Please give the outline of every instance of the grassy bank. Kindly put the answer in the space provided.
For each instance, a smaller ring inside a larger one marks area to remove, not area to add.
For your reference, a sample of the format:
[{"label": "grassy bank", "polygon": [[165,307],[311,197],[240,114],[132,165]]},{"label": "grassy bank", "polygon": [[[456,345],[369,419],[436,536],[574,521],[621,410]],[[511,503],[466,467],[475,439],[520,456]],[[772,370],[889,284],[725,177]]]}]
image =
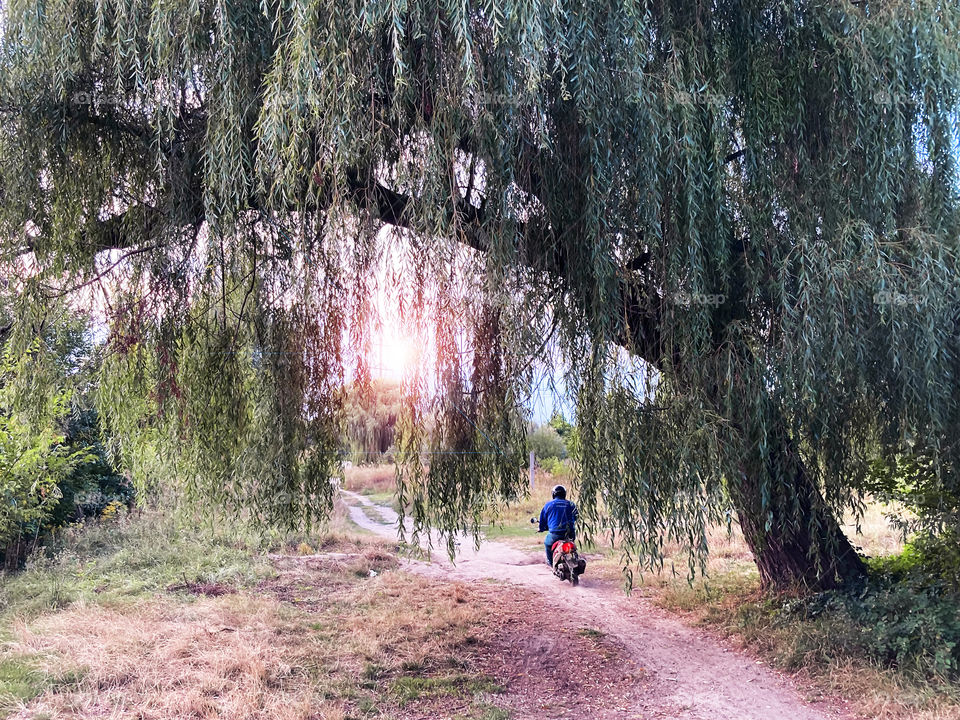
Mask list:
[{"label": "grassy bank", "polygon": [[8,622],[13,618],[26,618],[81,602],[113,606],[134,602],[177,583],[235,588],[251,584],[266,572],[265,563],[254,554],[250,541],[240,536],[200,529],[188,521],[175,519],[147,511],[132,518],[126,517],[103,523],[93,523],[64,531],[51,549],[32,557],[23,571],[4,578],[0,591],[0,622]]},{"label": "grassy bank", "polygon": [[248,538],[244,533],[204,530],[153,512],[67,532],[51,556],[33,558],[24,572],[4,577],[0,590],[0,716],[33,719],[67,714],[90,718],[121,707],[138,708],[145,717],[183,717],[360,718],[412,702],[440,707],[456,701],[461,718],[502,718],[507,716],[482,699],[499,687],[471,664],[471,650],[483,628],[483,616],[454,588],[441,588],[397,570],[396,547],[378,540],[339,533]]},{"label": "grassy bank", "polygon": [[0,586],[0,639],[4,644],[4,659],[0,665],[0,712],[9,713],[21,704],[45,692],[70,692],[84,681],[89,669],[83,664],[66,661],[19,641],[30,624],[73,607],[93,607],[122,613],[174,586],[215,588],[225,593],[255,583],[265,572],[264,566],[238,539],[199,530],[190,524],[149,512],[102,522],[94,522],[62,531],[52,546],[32,557],[23,571],[3,576]]}]

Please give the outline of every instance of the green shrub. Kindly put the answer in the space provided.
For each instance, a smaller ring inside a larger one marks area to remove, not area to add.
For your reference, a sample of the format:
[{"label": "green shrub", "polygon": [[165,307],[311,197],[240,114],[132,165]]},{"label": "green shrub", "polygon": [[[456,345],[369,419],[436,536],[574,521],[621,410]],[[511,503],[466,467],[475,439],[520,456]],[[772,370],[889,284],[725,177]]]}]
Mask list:
[{"label": "green shrub", "polygon": [[928,569],[935,569],[944,581],[952,581],[954,588],[960,590],[960,459],[956,442],[945,443],[948,451],[936,452],[930,446],[919,444],[892,458],[878,459],[873,463],[867,481],[866,489],[880,500],[897,503],[907,508],[910,512],[891,517],[892,522],[901,529],[905,536],[913,535],[913,542],[925,557],[924,563]]},{"label": "green shrub", "polygon": [[537,460],[542,465],[543,461],[549,458],[558,459],[564,459],[567,455],[566,446],[557,431],[549,425],[545,425],[535,428],[528,436],[528,449],[534,452]]},{"label": "green shrub", "polygon": [[[17,568],[37,545],[42,544],[53,530],[91,516],[99,516],[105,508],[132,504],[133,486],[115,470],[101,441],[101,428],[97,414],[92,408],[98,357],[87,334],[85,321],[66,309],[34,337],[26,324],[16,326],[26,335],[17,342],[10,336],[3,343],[0,358],[0,557],[6,570]],[[8,328],[16,327],[11,319]]]},{"label": "green shrub", "polygon": [[0,414],[0,499],[0,550],[6,569],[17,568],[35,546],[45,541],[51,531],[86,518],[99,516],[107,507],[131,506],[134,496],[133,485],[111,465],[100,440],[96,413],[92,410],[73,410],[68,416],[65,409],[61,414],[52,416],[49,426],[39,429],[23,423],[14,415]]},{"label": "green shrub", "polygon": [[261,579],[270,569],[258,552],[260,535],[246,533],[246,527],[233,524],[211,527],[200,527],[188,517],[179,517],[154,511],[143,511],[107,521],[91,521],[59,531],[52,542],[29,557],[24,569],[19,573],[0,576],[0,626],[14,617],[33,617],[50,609],[64,607],[78,601],[107,604],[133,602],[177,584],[213,584],[235,587],[246,585]]},{"label": "green shrub", "polygon": [[562,476],[567,474],[568,468],[563,460],[553,457],[547,457],[539,460],[540,467],[552,475],[557,476]]},{"label": "green shrub", "polygon": [[0,412],[0,549],[6,553],[9,546],[17,549],[12,559],[8,556],[5,565],[16,564],[22,537],[37,538],[47,526],[64,496],[60,485],[76,466],[88,457],[84,451],[71,449],[63,444],[63,439],[51,425],[36,429],[14,416]]},{"label": "green shrub", "polygon": [[831,647],[923,678],[940,677],[957,679],[960,675],[960,595],[953,584],[943,578],[937,565],[915,546],[908,546],[901,555],[871,561],[870,578],[856,590],[825,592],[806,599],[786,601],[780,611],[781,621],[794,619],[822,621],[829,629]]},{"label": "green shrub", "polygon": [[136,494],[132,483],[113,466],[101,440],[101,428],[98,414],[93,408],[78,408],[73,411],[67,420],[64,427],[66,442],[71,448],[85,452],[85,461],[76,465],[70,474],[59,484],[63,497],[50,522],[50,528],[59,527],[69,522],[91,517],[99,517],[109,505],[132,506]]}]

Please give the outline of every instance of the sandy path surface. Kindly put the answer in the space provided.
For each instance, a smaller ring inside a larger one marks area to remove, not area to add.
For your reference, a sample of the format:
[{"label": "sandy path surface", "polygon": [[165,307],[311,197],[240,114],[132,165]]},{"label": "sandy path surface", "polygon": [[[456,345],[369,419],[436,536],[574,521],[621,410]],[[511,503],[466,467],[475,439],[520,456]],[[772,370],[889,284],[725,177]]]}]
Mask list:
[{"label": "sandy path surface", "polygon": [[[640,707],[632,708],[635,717],[678,718],[692,720],[821,720],[849,716],[830,705],[806,703],[791,681],[743,653],[723,646],[715,639],[655,607],[636,594],[629,596],[611,583],[589,578],[589,568],[577,589],[555,578],[539,553],[527,552],[496,542],[486,541],[476,551],[471,541],[462,542],[454,564],[442,553],[435,553],[431,562],[409,561],[409,570],[426,575],[460,581],[495,580],[515,584],[575,606],[580,619],[614,637],[625,647],[631,659],[653,677],[653,687]],[[366,530],[396,540],[399,516],[391,508],[373,503],[369,498],[341,489],[353,522]]]}]

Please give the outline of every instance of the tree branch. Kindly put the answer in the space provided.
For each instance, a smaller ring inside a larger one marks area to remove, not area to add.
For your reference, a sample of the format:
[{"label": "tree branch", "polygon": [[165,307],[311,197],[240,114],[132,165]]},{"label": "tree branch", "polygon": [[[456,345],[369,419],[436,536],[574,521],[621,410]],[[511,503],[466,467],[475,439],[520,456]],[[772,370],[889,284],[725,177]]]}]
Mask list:
[{"label": "tree branch", "polygon": [[136,255],[151,251],[156,249],[158,245],[151,245],[132,250],[124,254],[103,271],[99,273],[94,277],[77,285],[66,289],[62,289],[53,294],[47,295],[48,298],[59,298],[83,288],[103,278],[108,274],[122,262],[127,259]]},{"label": "tree branch", "polygon": [[[621,298],[624,305],[624,324],[614,341],[653,366],[661,366],[666,360],[662,333],[663,299],[636,279],[624,277],[619,280]],[[352,197],[377,219],[383,223],[417,231],[411,220],[415,200],[408,195],[394,191],[376,180],[365,184],[359,171],[348,171],[347,176]],[[456,204],[453,214],[466,231],[461,239],[466,245],[479,252],[485,252],[489,249],[483,233],[484,211],[465,201]],[[566,281],[567,268],[563,255],[543,253],[536,254],[528,253],[527,264],[531,269],[551,275],[562,282]],[[517,227],[519,233],[538,239],[535,244],[544,248],[557,246],[553,241],[554,234],[547,228],[532,228],[521,223]],[[650,258],[648,253],[643,257],[637,258],[633,264],[644,263]]]}]

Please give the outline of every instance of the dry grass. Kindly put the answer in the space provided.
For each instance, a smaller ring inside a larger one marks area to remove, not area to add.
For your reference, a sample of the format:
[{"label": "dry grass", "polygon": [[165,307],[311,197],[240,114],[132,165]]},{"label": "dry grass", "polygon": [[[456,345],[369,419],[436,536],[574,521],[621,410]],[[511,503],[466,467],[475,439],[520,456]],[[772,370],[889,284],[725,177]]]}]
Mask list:
[{"label": "dry grass", "polygon": [[[586,716],[612,720],[618,715],[604,710],[614,704],[636,702],[645,690],[642,671],[626,668],[618,646],[588,632],[574,633],[552,621],[550,605],[540,598],[486,584],[451,583],[402,572],[391,543],[357,536],[315,541],[310,554],[271,554],[275,575],[221,598],[167,592],[133,604],[105,607],[83,601],[57,612],[18,621],[4,652],[32,658],[49,677],[75,677],[73,682],[50,687],[15,710],[15,719],[128,717],[149,720],[196,718],[334,720],[357,718],[505,720],[575,703]],[[557,687],[555,677],[573,664],[583,673],[583,680]]]},{"label": "dry grass", "polygon": [[904,543],[902,535],[899,531],[892,528],[887,516],[891,514],[902,516],[907,513],[903,508],[885,505],[871,501],[867,506],[864,517],[860,519],[859,523],[855,522],[853,517],[848,516],[843,526],[843,530],[853,543],[860,548],[863,553],[871,557],[880,557],[892,555],[902,551]]},{"label": "dry grass", "polygon": [[[146,518],[106,544],[93,532],[58,565],[40,566],[7,584],[0,596],[6,603],[3,663],[28,686],[12,716],[17,719],[131,717],[146,719],[214,718],[343,719],[363,716],[506,718],[487,698],[496,689],[489,668],[516,660],[510,649],[494,657],[486,640],[512,632],[526,640],[532,630],[514,619],[531,614],[531,599],[511,596],[511,616],[501,617],[503,599],[492,589],[437,582],[400,571],[393,543],[350,535],[341,507],[324,534],[277,536],[261,547],[283,551],[270,556],[269,574],[253,569],[252,547],[220,538],[186,537],[183,531]],[[755,570],[742,538],[721,528],[711,531],[710,581],[687,585],[685,560],[676,546],[667,548],[680,574],[648,575],[638,591],[740,640],[775,664],[804,673],[812,692],[855,697],[865,716],[891,720],[960,720],[957,707],[934,686],[911,683],[891,672],[830,654],[829,628],[766,623]],[[506,509],[501,520],[527,543],[539,544],[528,521],[548,498],[554,479],[539,474],[531,497]],[[897,548],[898,538],[884,527],[881,510],[871,510],[864,522],[864,548]],[[394,476],[391,468],[360,468],[353,474],[356,490],[386,491]],[[229,582],[231,592],[220,597],[190,594],[191,583]],[[591,566],[592,574],[619,574],[615,556]],[[35,591],[47,592],[43,604],[26,597]],[[186,577],[186,592],[166,590]]]},{"label": "dry grass", "polygon": [[343,487],[350,491],[365,494],[394,494],[396,489],[395,475],[396,471],[396,466],[392,464],[383,465],[353,466],[345,470]]},{"label": "dry grass", "polygon": [[121,610],[92,606],[80,606],[42,618],[29,626],[18,626],[16,649],[43,657],[46,672],[57,673],[66,664],[83,669],[82,679],[68,691],[48,692],[13,718],[34,718],[41,712],[57,717],[100,717],[126,708],[144,718],[203,718],[216,717],[298,719],[310,717],[312,691],[297,643],[297,634],[279,631],[287,623],[280,605],[273,599],[231,596],[183,604],[160,599]]},{"label": "dry grass", "polygon": [[552,489],[557,483],[556,478],[538,468],[535,473],[535,482],[527,497],[498,509],[496,513],[489,514],[483,527],[484,534],[492,539],[509,541],[524,548],[542,545],[542,537],[536,534],[537,527],[529,522],[532,517],[539,517],[542,508],[551,498]]},{"label": "dry grass", "polygon": [[[532,516],[538,516],[543,505],[551,499],[552,488],[562,480],[539,468],[535,472],[534,488],[527,497],[488,514],[481,529],[488,538],[507,541],[525,547],[535,547],[541,544],[543,538],[536,535],[536,528],[528,522]],[[395,476],[396,466],[391,464],[375,466],[354,466],[345,470],[344,489],[369,496],[375,501],[393,505],[396,488]],[[380,521],[379,514],[373,518]]]},{"label": "dry grass", "polygon": [[[488,707],[472,695],[496,687],[479,672],[460,682],[486,620],[463,586],[447,585],[397,571],[396,548],[385,541],[329,533],[300,543],[295,554],[271,555],[276,573],[253,588],[243,588],[219,597],[170,591],[107,607],[81,598],[64,610],[12,620],[3,656],[28,659],[39,680],[34,699],[14,705],[13,719],[131,717],[143,719],[222,718],[319,719],[340,720],[399,707],[410,692],[427,694],[423,702],[440,706],[456,697],[465,717],[481,717]],[[429,686],[395,682],[406,677],[435,678]]]}]

